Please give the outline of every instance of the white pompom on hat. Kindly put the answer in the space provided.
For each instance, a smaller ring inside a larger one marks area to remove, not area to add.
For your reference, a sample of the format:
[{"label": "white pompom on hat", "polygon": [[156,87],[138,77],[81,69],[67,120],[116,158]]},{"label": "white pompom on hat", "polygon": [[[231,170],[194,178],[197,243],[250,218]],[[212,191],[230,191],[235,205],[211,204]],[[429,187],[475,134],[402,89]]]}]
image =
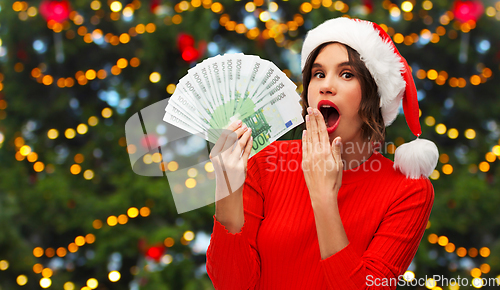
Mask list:
[{"label": "white pompom on hat", "polygon": [[421,135],[421,129],[419,121],[419,109],[416,89],[410,68],[395,46],[389,35],[378,24],[363,20],[341,17],[326,21],[308,32],[303,44],[301,56],[301,65],[302,71],[308,58],[315,48],[324,43],[331,42],[338,42],[349,46],[358,52],[361,59],[369,70],[377,85],[380,98],[380,106],[385,126],[389,126],[397,116],[401,99],[403,103],[403,109],[408,126],[417,139],[399,146],[395,153],[394,168],[398,169],[409,178],[415,179],[430,176],[437,164],[439,153],[436,145],[431,141],[417,138]]}]

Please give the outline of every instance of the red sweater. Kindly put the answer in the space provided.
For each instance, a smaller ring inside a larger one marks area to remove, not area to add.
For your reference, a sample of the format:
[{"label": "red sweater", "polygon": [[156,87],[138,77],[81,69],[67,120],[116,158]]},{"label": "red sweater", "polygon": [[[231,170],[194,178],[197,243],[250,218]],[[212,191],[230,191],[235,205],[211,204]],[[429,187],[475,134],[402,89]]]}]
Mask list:
[{"label": "red sweater", "polygon": [[384,289],[395,289],[397,285],[394,279],[403,274],[413,259],[426,227],[434,199],[433,186],[427,178],[409,179],[393,168],[393,162],[376,152],[358,168],[343,171],[342,185],[338,194],[339,211],[349,242],[344,249],[325,259],[321,259],[313,210],[302,170],[300,166],[302,158],[301,140],[275,142],[254,156],[248,163],[248,172],[243,192],[245,223],[240,233],[232,234],[214,218],[213,232],[207,254],[207,271],[216,289],[361,289],[383,289],[375,278],[393,278],[392,286]]}]

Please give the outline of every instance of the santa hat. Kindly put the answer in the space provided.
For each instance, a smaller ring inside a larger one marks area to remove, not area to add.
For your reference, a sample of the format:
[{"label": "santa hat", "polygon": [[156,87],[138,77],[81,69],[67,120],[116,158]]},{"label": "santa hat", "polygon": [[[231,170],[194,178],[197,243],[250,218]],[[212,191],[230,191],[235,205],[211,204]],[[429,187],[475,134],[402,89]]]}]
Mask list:
[{"label": "santa hat", "polygon": [[419,110],[416,89],[410,69],[406,61],[400,54],[390,37],[378,24],[367,21],[343,17],[329,20],[308,32],[303,44],[301,58],[301,66],[303,70],[308,57],[315,48],[326,42],[338,42],[349,46],[358,52],[362,60],[371,74],[377,85],[380,98],[380,107],[385,126],[390,126],[398,114],[400,102],[403,101],[403,109],[408,126],[417,139],[399,146],[395,153],[394,168],[398,169],[409,178],[417,179],[423,176],[427,177],[432,173],[437,164],[439,154],[436,145],[431,141],[418,138],[421,134],[421,129],[419,121]]}]

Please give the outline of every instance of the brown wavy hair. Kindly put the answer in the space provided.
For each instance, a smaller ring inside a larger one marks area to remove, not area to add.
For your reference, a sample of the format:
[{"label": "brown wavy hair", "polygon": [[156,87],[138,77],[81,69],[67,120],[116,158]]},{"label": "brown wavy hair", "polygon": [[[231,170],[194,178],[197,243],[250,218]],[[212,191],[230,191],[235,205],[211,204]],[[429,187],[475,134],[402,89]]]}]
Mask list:
[{"label": "brown wavy hair", "polygon": [[[378,88],[375,81],[362,60],[358,52],[347,45],[344,45],[347,50],[350,65],[354,72],[360,83],[362,93],[362,97],[358,111],[359,116],[363,122],[361,129],[363,138],[370,140],[374,144],[380,144],[384,142],[385,138],[385,127],[380,106],[380,97],[378,93]],[[312,66],[315,60],[325,46],[338,42],[327,42],[320,45],[313,50],[308,57],[302,72],[303,78],[303,90],[301,95],[303,111],[303,117],[307,114],[306,108],[309,107],[307,93],[311,75]]]}]

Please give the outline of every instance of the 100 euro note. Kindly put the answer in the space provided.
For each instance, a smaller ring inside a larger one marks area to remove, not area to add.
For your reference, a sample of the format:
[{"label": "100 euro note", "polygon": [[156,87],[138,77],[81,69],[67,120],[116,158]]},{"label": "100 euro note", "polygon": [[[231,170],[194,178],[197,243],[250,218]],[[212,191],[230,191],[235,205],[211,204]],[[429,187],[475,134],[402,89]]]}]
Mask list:
[{"label": "100 euro note", "polygon": [[209,58],[188,71],[188,75],[181,79],[172,98],[173,102],[166,109],[164,120],[177,126],[193,134],[197,134],[212,143],[216,142],[223,129],[236,120],[241,120],[252,130],[253,144],[250,156],[254,155],[290,130],[303,122],[302,111],[299,101],[300,97],[295,91],[296,86],[284,73],[271,62],[261,59],[256,56],[247,56],[240,53]]},{"label": "100 euro note", "polygon": [[[252,135],[253,139],[252,150],[250,156],[254,155],[295,127],[304,122],[301,112],[301,106],[297,101],[297,94],[294,89],[277,95],[274,99],[262,106],[258,108],[254,105],[254,113],[242,120],[248,127],[252,129]],[[250,104],[247,101],[247,106]]]}]

